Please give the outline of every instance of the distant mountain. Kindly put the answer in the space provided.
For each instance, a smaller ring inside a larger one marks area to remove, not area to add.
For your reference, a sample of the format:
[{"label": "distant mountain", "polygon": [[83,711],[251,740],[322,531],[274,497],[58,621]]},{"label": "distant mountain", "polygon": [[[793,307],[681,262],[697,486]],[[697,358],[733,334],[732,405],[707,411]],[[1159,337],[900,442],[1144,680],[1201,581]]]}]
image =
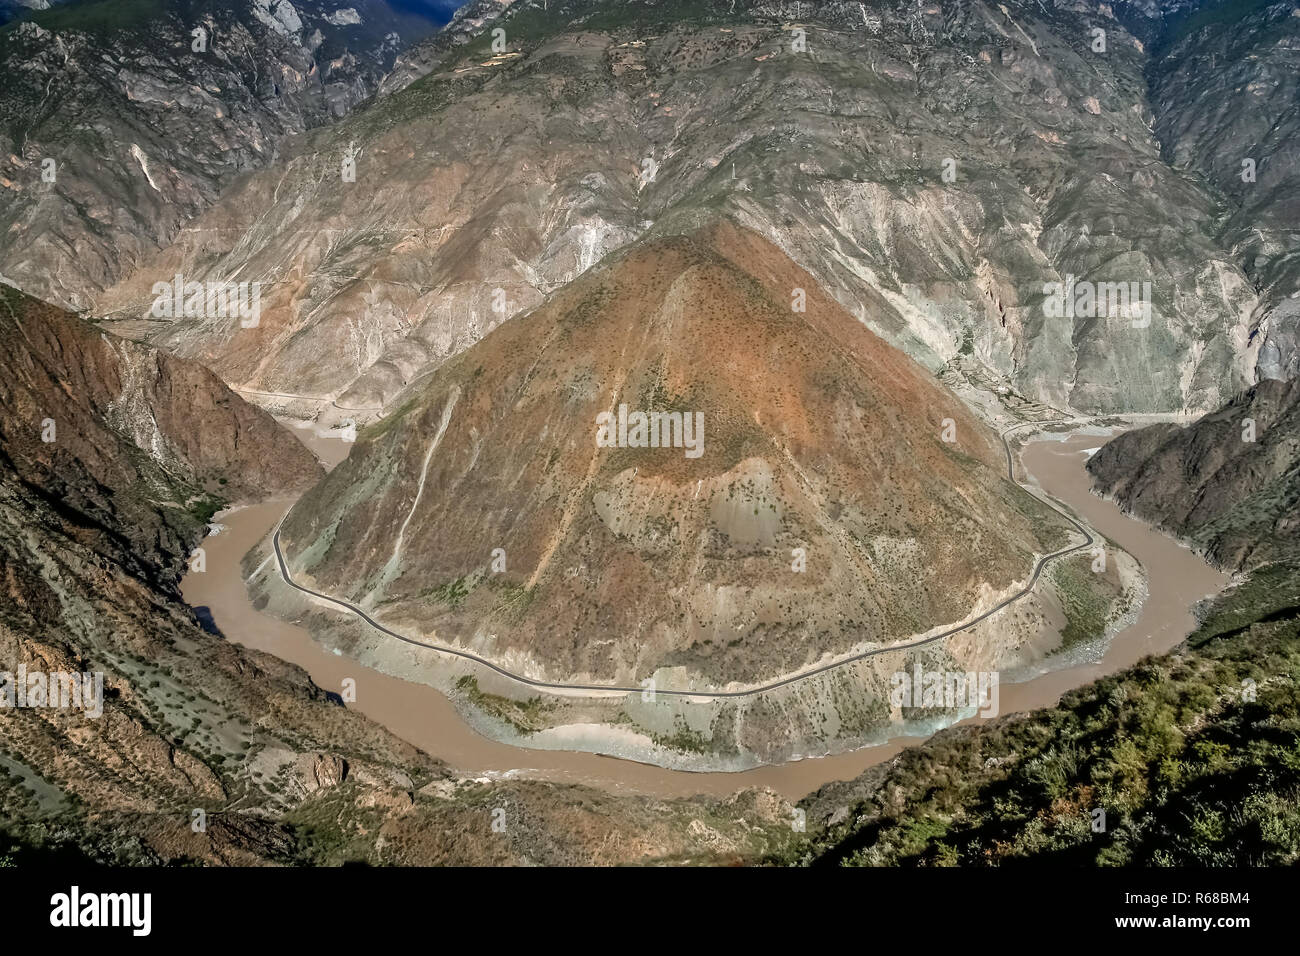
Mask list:
[{"label": "distant mountain", "polygon": [[[1149,81],[1167,66],[1100,3],[933,5],[843,2],[482,0],[463,9],[446,31],[405,53],[377,100],[336,124],[294,139],[274,167],[243,179],[161,253],[95,302],[129,333],[201,360],[254,397],[305,416],[376,417],[415,377],[472,344],[507,315],[531,308],[613,250],[645,236],[681,234],[728,215],[781,247],[870,328],[932,369],[965,354],[1007,387],[1040,402],[1089,412],[1211,410],[1256,379],[1266,311],[1248,262],[1224,232],[1230,212],[1220,185],[1194,168],[1176,168],[1158,132],[1197,114],[1197,87],[1157,98]],[[190,276],[257,276],[275,290],[263,333],[233,340],[226,322],[146,320],[151,283],[180,271]],[[1299,18],[1251,27],[1264,59],[1241,56],[1243,78],[1283,62]],[[491,308],[497,288],[505,290],[509,312]],[[356,182],[341,178],[346,158],[356,160]]]},{"label": "distant mountain", "polygon": [[1178,169],[1199,174],[1220,199],[1222,210],[1217,239],[1220,246],[1230,251],[1260,295],[1250,320],[1250,339],[1259,377],[1286,379],[1300,374],[1300,10],[1295,4],[1252,0],[1234,0],[1207,5],[1178,22],[1162,40],[1161,53],[1151,67],[1151,95],[1163,157]]},{"label": "distant mountain", "polygon": [[272,163],[285,136],[338,119],[372,94],[406,45],[436,30],[446,16],[433,6],[375,0],[219,0],[81,0],[39,12],[0,30],[0,60],[8,78],[0,102],[0,275],[37,297],[84,311],[97,294],[175,238],[186,224],[243,173]]}]

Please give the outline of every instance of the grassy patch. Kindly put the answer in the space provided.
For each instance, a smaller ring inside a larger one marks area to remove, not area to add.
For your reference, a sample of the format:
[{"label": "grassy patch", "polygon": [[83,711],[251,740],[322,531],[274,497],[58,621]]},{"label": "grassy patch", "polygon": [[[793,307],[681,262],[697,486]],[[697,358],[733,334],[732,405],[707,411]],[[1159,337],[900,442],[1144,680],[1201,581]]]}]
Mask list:
[{"label": "grassy patch", "polygon": [[467,577],[461,577],[432,589],[427,592],[431,598],[454,609],[460,607],[472,588]]},{"label": "grassy patch", "polygon": [[493,589],[500,593],[492,612],[508,622],[519,623],[530,607],[535,596],[535,589],[531,589],[522,584],[499,583],[499,578],[493,577],[488,580]]},{"label": "grassy patch", "polygon": [[1061,633],[1062,639],[1060,651],[1099,637],[1104,633],[1109,622],[1113,595],[1105,586],[1107,579],[1092,570],[1092,555],[1084,554],[1055,562],[1052,569],[1053,582],[1061,602],[1066,621]]},{"label": "grassy patch", "polygon": [[192,501],[187,506],[187,513],[202,526],[210,523],[214,515],[223,508],[225,503],[214,496],[204,495]]},{"label": "grassy patch", "polygon": [[556,709],[556,701],[537,696],[521,701],[485,692],[480,689],[475,677],[467,675],[457,680],[456,687],[472,703],[481,710],[506,722],[522,734],[530,734],[545,728],[545,716]]},{"label": "grassy patch", "polygon": [[686,723],[684,717],[678,715],[675,722],[675,728],[672,734],[665,735],[650,733],[651,737],[655,743],[665,748],[681,752],[703,754],[710,750],[710,738],[701,733],[690,728]]},{"label": "grassy patch", "polygon": [[357,442],[372,442],[387,433],[409,413],[417,405],[417,400],[413,397],[397,409],[376,422],[370,425],[358,430]]}]

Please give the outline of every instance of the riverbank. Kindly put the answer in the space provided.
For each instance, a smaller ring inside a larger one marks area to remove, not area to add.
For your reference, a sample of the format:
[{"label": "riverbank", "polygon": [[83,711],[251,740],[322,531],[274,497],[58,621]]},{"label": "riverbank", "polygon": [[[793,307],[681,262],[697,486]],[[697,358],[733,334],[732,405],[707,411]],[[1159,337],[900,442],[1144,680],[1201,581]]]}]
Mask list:
[{"label": "riverbank", "polygon": [[[208,572],[187,577],[183,587],[190,604],[207,606],[226,637],[301,665],[323,689],[339,692],[346,678],[356,681],[355,708],[463,773],[490,777],[520,775],[665,796],[704,794],[720,796],[748,786],[765,786],[794,799],[830,781],[849,779],[923,738],[907,736],[829,756],[812,757],[736,772],[684,772],[583,752],[518,747],[490,739],[471,728],[444,695],[430,686],[371,670],[318,644],[302,625],[261,614],[250,602],[239,562],[244,553],[264,538],[290,502],[273,501],[231,511],[219,518],[227,530],[207,540]],[[1190,604],[1219,589],[1223,578],[1185,549],[1089,493],[1083,451],[1102,442],[1096,435],[1031,443],[1024,452],[1025,467],[1037,484],[1151,569],[1158,569],[1148,601],[1133,623],[1115,635],[1101,659],[1039,674],[1022,683],[1001,685],[1001,714],[1054,704],[1064,691],[1177,643],[1191,628]],[[564,736],[552,734],[551,744],[618,750],[618,728],[574,727]],[[625,753],[635,754],[641,742],[628,739]]]}]

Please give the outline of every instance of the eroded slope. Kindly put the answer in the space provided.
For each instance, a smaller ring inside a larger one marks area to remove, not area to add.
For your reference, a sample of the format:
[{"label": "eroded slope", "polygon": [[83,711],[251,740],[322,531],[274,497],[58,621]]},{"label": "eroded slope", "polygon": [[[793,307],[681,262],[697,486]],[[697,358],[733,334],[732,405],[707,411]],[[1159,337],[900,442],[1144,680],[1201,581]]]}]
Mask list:
[{"label": "eroded slope", "polygon": [[[964,618],[973,605],[1027,577],[1034,553],[1046,553],[1063,537],[1058,519],[1005,478],[1003,450],[995,437],[915,363],[865,329],[776,248],[749,231],[725,225],[703,233],[641,243],[567,287],[530,315],[504,325],[436,372],[409,405],[361,435],[349,459],[298,503],[283,525],[282,544],[298,579],[369,609],[388,625],[444,643],[456,643],[555,677],[637,681],[674,665],[715,685],[783,674],[864,642],[887,642]],[[702,415],[704,441],[698,458],[683,448],[597,447],[597,415],[626,409]],[[792,310],[796,288],[807,293],[806,313]],[[806,556],[806,571],[795,571],[798,549]]]}]

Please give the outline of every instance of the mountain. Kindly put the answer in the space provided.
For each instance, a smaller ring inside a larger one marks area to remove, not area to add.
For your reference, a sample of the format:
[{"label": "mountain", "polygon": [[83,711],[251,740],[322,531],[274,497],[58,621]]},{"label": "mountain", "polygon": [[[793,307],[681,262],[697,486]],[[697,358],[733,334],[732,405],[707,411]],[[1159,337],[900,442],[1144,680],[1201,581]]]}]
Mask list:
[{"label": "mountain", "polygon": [[[436,371],[401,409],[361,434],[348,460],[302,498],[283,523],[281,541],[292,572],[313,587],[356,604],[409,633],[471,648],[540,676],[635,684],[662,669],[678,668],[673,684],[717,687],[784,675],[861,644],[885,644],[965,617],[973,606],[1025,579],[1034,559],[1063,539],[1064,523],[1005,478],[1005,454],[997,438],[921,368],[863,327],[774,246],[754,233],[725,224],[687,236],[647,240],[615,254],[526,316],[504,324]],[[677,414],[685,435],[656,433],[660,447],[636,447],[636,413]],[[623,448],[617,445],[624,411],[632,424]],[[606,445],[598,432],[604,414],[612,416]],[[491,568],[497,548],[504,552],[504,570]],[[806,296],[806,311],[794,311],[798,289]]]},{"label": "mountain", "polygon": [[[1018,0],[948,4],[894,0],[0,0],[0,279],[0,704],[30,675],[88,675],[100,713],[26,700],[0,714],[0,863],[391,864],[1214,865],[1295,864],[1300,841],[1294,674],[1300,670],[1300,315],[1296,141],[1300,11],[1270,0]],[[1064,516],[1006,476],[1013,457],[995,430],[1016,423],[1133,411],[1205,413],[1189,425],[1155,424],[1108,441],[1088,462],[1097,490],[1237,574],[1180,647],[1066,694],[1058,707],[953,728],[791,805],[771,791],[668,800],[531,779],[466,777],[371,722],[297,667],[225,639],[218,619],[184,603],[178,581],[222,505],[302,494],[280,529],[242,559],[254,607],[298,621],[344,659],[441,688],[481,732],[540,748],[584,749],[689,769],[732,769],[842,750],[963,716],[895,705],[884,689],[898,670],[1017,671],[1110,628],[1142,588],[1134,560],[1116,549],[1104,574],[1085,551],[1040,565],[1041,556],[1081,541]],[[329,474],[268,412],[364,426],[349,458]],[[417,645],[453,646],[535,681],[646,686],[665,694],[550,693]],[[1023,600],[943,641],[919,642],[992,609],[1031,584]],[[322,605],[322,593],[350,602],[390,634]],[[724,699],[711,692],[778,682],[762,693]]]},{"label": "mountain", "polygon": [[1218,229],[1218,245],[1229,250],[1260,295],[1251,319],[1251,339],[1257,350],[1257,370],[1259,377],[1286,379],[1300,374],[1300,186],[1300,161],[1296,149],[1300,131],[1300,11],[1293,4],[1249,1],[1205,5],[1177,23],[1163,38],[1161,55],[1151,68],[1152,101],[1163,155],[1173,166],[1199,174],[1219,197],[1224,213]]},{"label": "mountain", "polygon": [[1162,424],[1127,432],[1106,443],[1087,463],[1097,491],[1115,499],[1123,509],[1185,540],[1217,566],[1244,571],[1272,561],[1300,557],[1300,378],[1285,382],[1267,379],[1216,411],[1187,426]]},{"label": "mountain", "polygon": [[[84,708],[21,706],[0,710],[0,859],[5,865],[65,863],[242,865],[374,863],[437,864],[603,864],[700,859],[699,834],[707,834],[709,858],[743,863],[776,851],[791,839],[788,803],[765,791],[747,791],[726,799],[660,800],[533,781],[474,782],[451,772],[315,686],[301,669],[234,643],[199,623],[176,589],[179,572],[206,529],[206,516],[183,496],[205,482],[231,499],[284,493],[315,479],[320,468],[295,437],[231,393],[204,369],[109,336],[66,312],[0,288],[0,324],[8,347],[0,359],[0,690],[10,694],[17,675],[98,674],[102,689]],[[491,830],[499,807],[511,814],[508,831]],[[40,441],[45,415],[57,423],[51,443]]]},{"label": "mountain", "polygon": [[0,440],[7,477],[29,497],[38,497],[56,511],[67,510],[113,538],[112,529],[126,529],[131,543],[143,545],[120,553],[121,563],[158,585],[175,586],[175,563],[189,553],[188,542],[221,501],[261,498],[277,492],[303,488],[319,478],[321,468],[303,446],[285,440],[285,432],[268,414],[241,401],[207,369],[105,333],[76,317],[0,285],[0,325],[7,343],[0,380]]},{"label": "mountain", "polygon": [[378,95],[383,96],[402,89],[427,74],[438,64],[454,54],[455,48],[473,40],[489,22],[493,21],[516,0],[451,0],[451,6],[455,7],[449,21],[437,34],[411,45],[400,54],[392,69],[382,82]]},{"label": "mountain", "polygon": [[98,293],[131,272],[148,256],[175,240],[187,223],[241,175],[272,163],[284,137],[336,120],[372,94],[403,47],[437,29],[444,15],[436,8],[378,0],[217,0],[79,0],[30,15],[0,30],[0,57],[10,77],[0,101],[0,226],[6,239],[0,252],[0,276],[39,298],[85,311]]},{"label": "mountain", "polygon": [[[965,355],[990,378],[1041,403],[1089,412],[1211,410],[1256,378],[1258,294],[1244,263],[1224,241],[1225,199],[1199,172],[1168,163],[1149,81],[1154,55],[1100,5],[975,4],[955,6],[844,2],[519,0],[510,4],[479,3],[453,30],[410,51],[381,96],[338,123],[294,138],[275,167],[241,180],[171,245],[95,301],[122,331],[207,363],[254,400],[328,422],[379,416],[419,376],[472,344],[507,317],[528,310],[618,247],[732,218],[778,245],[867,326],[932,369]],[[260,278],[272,297],[261,335],[231,344],[229,323],[205,317],[147,319],[153,283],[178,273],[198,279]],[[1162,115],[1168,124],[1194,107],[1186,96]],[[356,161],[356,182],[344,182],[339,171],[348,156]],[[1094,52],[1092,29],[1105,31],[1105,52]]]}]

